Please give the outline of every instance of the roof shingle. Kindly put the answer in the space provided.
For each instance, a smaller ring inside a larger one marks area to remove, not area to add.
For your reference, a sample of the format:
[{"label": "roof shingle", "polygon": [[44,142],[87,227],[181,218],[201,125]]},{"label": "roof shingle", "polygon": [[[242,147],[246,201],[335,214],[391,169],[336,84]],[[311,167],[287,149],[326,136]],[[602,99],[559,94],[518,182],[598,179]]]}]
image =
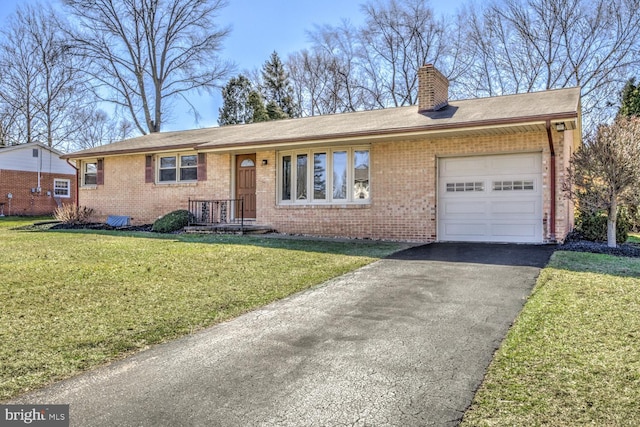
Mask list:
[{"label": "roof shingle", "polygon": [[99,155],[113,155],[140,152],[185,149],[206,149],[229,148],[260,145],[274,145],[295,142],[314,142],[331,139],[360,137],[370,135],[399,134],[406,132],[426,132],[444,129],[466,128],[476,126],[495,126],[501,124],[534,122],[545,120],[578,118],[580,105],[580,88],[568,88],[539,92],[455,101],[450,101],[449,106],[439,111],[423,114],[418,113],[417,107],[413,106],[281,120],[250,124],[156,133],[69,154],[65,158],[83,158]]}]

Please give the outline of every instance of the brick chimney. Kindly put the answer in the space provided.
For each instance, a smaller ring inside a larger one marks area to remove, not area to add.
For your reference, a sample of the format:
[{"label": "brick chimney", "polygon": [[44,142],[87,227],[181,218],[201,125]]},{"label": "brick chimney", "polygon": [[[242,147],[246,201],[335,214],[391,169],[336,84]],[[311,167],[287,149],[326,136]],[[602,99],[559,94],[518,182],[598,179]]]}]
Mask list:
[{"label": "brick chimney", "polygon": [[426,64],[418,70],[418,102],[419,112],[436,111],[448,106],[448,94],[449,82],[447,78],[431,64]]}]

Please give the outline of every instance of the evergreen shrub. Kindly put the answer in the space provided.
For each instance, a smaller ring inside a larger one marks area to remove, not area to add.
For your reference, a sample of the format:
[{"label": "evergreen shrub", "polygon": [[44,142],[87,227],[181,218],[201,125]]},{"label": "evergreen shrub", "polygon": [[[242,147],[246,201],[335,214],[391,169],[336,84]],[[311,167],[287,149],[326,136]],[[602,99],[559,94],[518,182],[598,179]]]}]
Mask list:
[{"label": "evergreen shrub", "polygon": [[170,233],[175,232],[180,230],[189,224],[190,218],[192,218],[192,214],[187,210],[177,210],[167,214],[155,221],[152,227],[152,231],[160,233]]}]

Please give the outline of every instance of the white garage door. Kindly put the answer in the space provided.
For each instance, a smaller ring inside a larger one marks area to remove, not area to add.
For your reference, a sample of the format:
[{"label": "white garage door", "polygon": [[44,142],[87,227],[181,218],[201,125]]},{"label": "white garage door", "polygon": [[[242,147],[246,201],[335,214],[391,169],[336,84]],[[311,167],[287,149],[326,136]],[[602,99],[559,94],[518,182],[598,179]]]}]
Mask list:
[{"label": "white garage door", "polygon": [[439,161],[438,237],[440,241],[522,242],[535,243],[542,242],[542,170],[541,153],[529,153],[525,154],[444,158]]}]

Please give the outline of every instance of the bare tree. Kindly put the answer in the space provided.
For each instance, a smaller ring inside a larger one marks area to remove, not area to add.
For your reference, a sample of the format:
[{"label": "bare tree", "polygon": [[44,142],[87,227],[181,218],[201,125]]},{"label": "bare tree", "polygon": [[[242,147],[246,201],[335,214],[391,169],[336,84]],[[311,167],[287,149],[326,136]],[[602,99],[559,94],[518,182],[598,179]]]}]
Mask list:
[{"label": "bare tree", "polygon": [[51,7],[34,4],[20,7],[10,19],[9,24],[3,32],[3,40],[0,44],[0,63],[4,72],[0,87],[0,97],[5,105],[5,117],[11,121],[5,123],[6,130],[15,143],[34,142],[45,142],[48,146],[62,148],[79,128],[91,124],[84,122],[75,122],[70,119],[71,114],[87,102],[85,81],[81,77],[82,64],[70,54],[61,19]]},{"label": "bare tree", "polygon": [[106,144],[126,139],[134,133],[135,127],[130,121],[123,119],[111,118],[104,110],[92,108],[88,108],[77,111],[74,115],[74,119],[79,122],[91,123],[91,126],[86,126],[79,129],[74,136],[73,148],[77,150],[87,149]]},{"label": "bare tree", "polygon": [[5,122],[5,130],[9,144],[29,143],[39,141],[39,136],[36,127],[36,117],[39,112],[35,100],[39,95],[39,89],[40,71],[36,52],[37,48],[29,36],[29,31],[23,23],[29,14],[23,9],[19,9],[14,16],[10,17],[8,24],[2,31],[3,40],[0,44],[0,66],[2,70],[2,78],[0,90],[0,96],[5,106],[3,110],[7,112],[12,111],[10,122]]},{"label": "bare tree", "polygon": [[79,24],[79,30],[74,35],[75,51],[92,62],[88,72],[97,84],[97,92],[103,101],[111,102],[124,111],[141,133],[159,132],[170,107],[169,102],[177,97],[187,100],[185,93],[195,90],[212,90],[217,82],[229,72],[231,66],[222,62],[217,55],[230,29],[217,27],[215,20],[217,14],[227,4],[221,0],[64,0]]},{"label": "bare tree", "polygon": [[600,126],[597,132],[588,138],[584,146],[577,150],[571,158],[566,180],[563,186],[565,194],[576,202],[581,210],[589,212],[607,211],[607,234],[608,246],[616,247],[616,222],[619,205],[634,203],[635,192],[640,185],[640,117],[619,117],[613,124]]},{"label": "bare tree", "polygon": [[471,96],[489,96],[577,86],[582,88],[585,129],[592,129],[595,124],[614,117],[617,106],[617,96],[632,70],[640,67],[640,58],[637,54],[640,44],[640,0],[504,0],[490,3],[483,8],[467,14],[467,25],[460,28],[468,42],[468,62],[476,64],[474,72],[466,74],[455,82]]},{"label": "bare tree", "polygon": [[311,48],[289,56],[288,64],[296,92],[306,114],[310,115],[374,109],[415,104],[417,97],[417,70],[426,63],[437,63],[448,74],[453,73],[458,64],[459,57],[449,49],[444,36],[447,25],[444,20],[437,19],[426,0],[371,0],[361,7],[366,21],[358,28],[344,20],[337,26],[318,26],[308,34],[312,44]]},{"label": "bare tree", "polygon": [[425,0],[375,0],[364,4],[365,23],[359,35],[361,47],[360,55],[365,76],[368,82],[367,89],[372,100],[378,108],[393,106],[413,105],[417,100],[417,70],[426,63],[433,63],[439,65],[446,49],[445,22],[437,19]]},{"label": "bare tree", "polygon": [[361,78],[361,70],[358,57],[359,43],[357,36],[358,30],[344,20],[338,27],[328,26],[316,27],[314,31],[308,33],[310,40],[312,44],[310,48],[289,56],[287,65],[297,99],[305,115],[329,114],[352,111],[366,108],[363,84]]}]

